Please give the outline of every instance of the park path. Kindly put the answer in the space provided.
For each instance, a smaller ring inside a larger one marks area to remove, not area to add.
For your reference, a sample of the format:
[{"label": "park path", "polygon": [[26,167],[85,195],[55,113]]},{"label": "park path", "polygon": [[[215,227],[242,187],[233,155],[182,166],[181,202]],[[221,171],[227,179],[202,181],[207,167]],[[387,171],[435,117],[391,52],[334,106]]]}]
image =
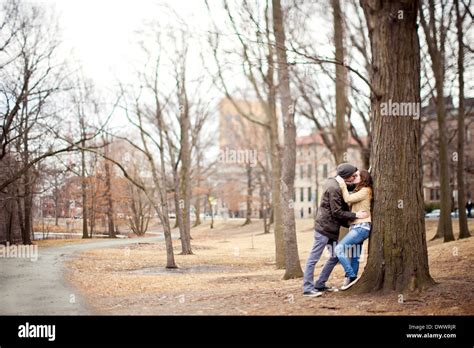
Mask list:
[{"label": "park path", "polygon": [[0,315],[80,315],[95,314],[92,310],[67,282],[64,278],[64,261],[72,257],[76,253],[91,249],[115,247],[129,244],[162,241],[164,236],[109,240],[105,239],[95,242],[38,248],[38,257],[35,262],[27,258],[0,258]]}]

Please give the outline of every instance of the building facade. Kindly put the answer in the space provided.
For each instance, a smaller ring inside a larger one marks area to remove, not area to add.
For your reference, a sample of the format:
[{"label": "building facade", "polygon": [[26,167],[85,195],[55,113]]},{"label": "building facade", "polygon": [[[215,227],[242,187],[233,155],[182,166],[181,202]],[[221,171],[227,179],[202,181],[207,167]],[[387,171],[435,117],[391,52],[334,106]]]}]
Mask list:
[{"label": "building facade", "polygon": [[[313,217],[319,203],[325,182],[330,176],[335,176],[336,172],[337,163],[335,163],[334,157],[329,150],[324,144],[321,135],[317,132],[310,135],[297,137],[297,156],[295,172],[295,183],[294,206],[296,218],[309,218]],[[353,164],[359,168],[363,168],[363,160],[358,146],[350,137],[347,151],[346,162]]]},{"label": "building facade", "polygon": [[[439,136],[435,102],[432,101],[427,107],[422,108],[422,151],[423,173],[423,191],[425,203],[434,205],[439,204],[440,198],[440,179],[439,175],[440,171],[438,142]],[[457,161],[458,157],[457,150],[457,136],[458,130],[457,123],[458,109],[453,105],[453,101],[451,97],[445,97],[446,115],[446,127],[443,131],[448,142],[447,148],[450,183],[451,189],[453,193],[452,198],[452,203],[453,209],[457,209]],[[474,145],[473,141],[474,127],[474,98],[467,98],[465,102],[464,156],[464,166],[465,164],[464,176],[466,195],[467,199],[474,198]]]}]

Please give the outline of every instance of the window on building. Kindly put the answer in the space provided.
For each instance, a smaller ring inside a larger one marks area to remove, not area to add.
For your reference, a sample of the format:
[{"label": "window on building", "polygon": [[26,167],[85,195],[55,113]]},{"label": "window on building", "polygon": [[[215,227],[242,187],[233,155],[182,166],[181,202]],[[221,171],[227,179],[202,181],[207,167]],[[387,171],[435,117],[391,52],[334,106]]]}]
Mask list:
[{"label": "window on building", "polygon": [[430,192],[430,200],[432,201],[436,201],[440,200],[440,190],[436,188],[437,189],[431,189]]},{"label": "window on building", "polygon": [[303,179],[304,177],[304,166],[302,165],[300,165],[300,179]]},{"label": "window on building", "polygon": [[471,138],[472,136],[471,131],[472,130],[468,129],[467,128],[466,133],[465,139],[467,144],[471,143]]},{"label": "window on building", "polygon": [[310,207],[308,207],[308,214],[311,215],[312,213],[312,208]]},{"label": "window on building", "polygon": [[328,176],[328,166],[327,164],[323,164],[323,178],[327,178]]},{"label": "window on building", "polygon": [[310,186],[308,189],[308,202],[311,202],[312,198],[312,190]]},{"label": "window on building", "polygon": [[300,202],[303,202],[304,200],[304,189],[302,188],[300,188]]},{"label": "window on building", "polygon": [[311,178],[312,174],[312,164],[308,164],[307,170],[308,172],[308,178]]}]

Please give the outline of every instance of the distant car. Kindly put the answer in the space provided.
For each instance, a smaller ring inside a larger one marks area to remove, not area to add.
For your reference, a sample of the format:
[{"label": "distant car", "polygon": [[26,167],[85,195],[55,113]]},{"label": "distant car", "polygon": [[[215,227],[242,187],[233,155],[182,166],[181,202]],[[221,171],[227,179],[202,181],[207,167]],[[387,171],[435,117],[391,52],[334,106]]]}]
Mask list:
[{"label": "distant car", "polygon": [[[451,216],[454,218],[459,218],[459,212],[457,208],[454,212],[451,212]],[[466,215],[468,215],[468,211],[466,208]]]},{"label": "distant car", "polygon": [[168,215],[170,219],[176,219],[176,215],[173,213],[169,213]]},{"label": "distant car", "polygon": [[439,218],[440,216],[440,209],[435,209],[425,215],[425,218]]}]

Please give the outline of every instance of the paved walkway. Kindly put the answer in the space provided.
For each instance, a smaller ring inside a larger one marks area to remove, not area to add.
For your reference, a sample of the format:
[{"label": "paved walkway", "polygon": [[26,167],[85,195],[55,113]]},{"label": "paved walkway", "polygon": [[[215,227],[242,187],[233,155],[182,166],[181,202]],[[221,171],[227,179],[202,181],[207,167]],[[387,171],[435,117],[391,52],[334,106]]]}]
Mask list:
[{"label": "paved walkway", "polygon": [[38,248],[38,258],[35,262],[27,258],[0,258],[0,315],[81,315],[94,314],[84,301],[65,280],[63,276],[64,270],[63,262],[75,253],[90,249],[105,248],[136,243],[163,241],[163,236],[141,238],[102,240],[96,242],[50,247]]}]

